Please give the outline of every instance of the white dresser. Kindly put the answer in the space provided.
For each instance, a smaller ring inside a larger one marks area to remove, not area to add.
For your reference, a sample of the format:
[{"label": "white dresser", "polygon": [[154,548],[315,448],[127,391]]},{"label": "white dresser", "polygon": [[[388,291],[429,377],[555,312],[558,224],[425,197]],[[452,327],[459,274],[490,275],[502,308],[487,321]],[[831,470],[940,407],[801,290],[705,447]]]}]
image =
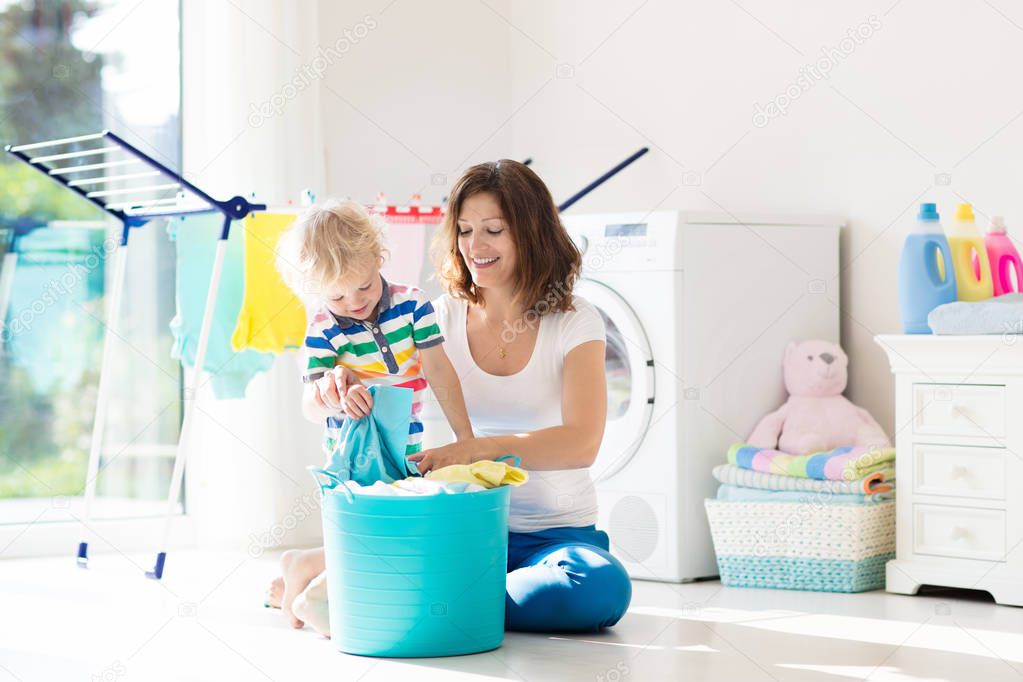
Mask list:
[{"label": "white dresser", "polygon": [[874,339],[887,353],[895,381],[895,442],[897,454],[897,558],[887,564],[886,588],[889,592],[915,594],[921,584],[987,590],[997,603],[1023,606],[1023,336],[978,336],[882,335]]}]

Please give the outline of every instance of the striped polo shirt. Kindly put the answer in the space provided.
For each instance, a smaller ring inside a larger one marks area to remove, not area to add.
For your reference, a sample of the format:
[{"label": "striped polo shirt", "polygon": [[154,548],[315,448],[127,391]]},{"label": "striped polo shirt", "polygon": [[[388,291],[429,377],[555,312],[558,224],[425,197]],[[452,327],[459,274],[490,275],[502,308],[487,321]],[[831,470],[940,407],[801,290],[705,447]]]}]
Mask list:
[{"label": "striped polo shirt", "polygon": [[[302,380],[307,383],[319,379],[335,366],[343,366],[351,370],[366,385],[387,385],[414,389],[413,400],[406,455],[421,451],[423,426],[419,416],[422,408],[422,394],[427,386],[418,349],[431,347],[443,343],[432,304],[421,289],[398,284],[390,284],[381,275],[382,291],[376,320],[361,320],[335,315],[324,305],[313,311],[304,342],[307,358]],[[324,449],[330,454],[336,449],[343,417],[327,417]]]}]

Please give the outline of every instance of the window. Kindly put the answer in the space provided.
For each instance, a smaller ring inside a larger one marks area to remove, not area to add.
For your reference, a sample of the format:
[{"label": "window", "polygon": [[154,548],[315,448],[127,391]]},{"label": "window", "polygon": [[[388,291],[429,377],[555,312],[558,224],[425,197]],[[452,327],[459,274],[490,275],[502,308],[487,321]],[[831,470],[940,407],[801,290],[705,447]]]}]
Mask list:
[{"label": "window", "polygon": [[[0,302],[9,301],[0,339],[0,524],[73,519],[80,507],[96,404],[107,295],[111,287],[110,247],[121,227],[87,202],[32,169],[5,156],[0,161],[0,249],[7,253],[0,271]],[[40,141],[111,129],[169,167],[180,168],[180,59],[178,2],[0,0],[0,138],[5,144]],[[172,338],[167,324],[174,315],[174,250],[163,225],[155,222],[131,232],[124,299],[118,315],[120,336],[112,365],[112,393],[101,457],[94,517],[125,518],[163,513],[181,417],[181,368],[171,357]]]}]

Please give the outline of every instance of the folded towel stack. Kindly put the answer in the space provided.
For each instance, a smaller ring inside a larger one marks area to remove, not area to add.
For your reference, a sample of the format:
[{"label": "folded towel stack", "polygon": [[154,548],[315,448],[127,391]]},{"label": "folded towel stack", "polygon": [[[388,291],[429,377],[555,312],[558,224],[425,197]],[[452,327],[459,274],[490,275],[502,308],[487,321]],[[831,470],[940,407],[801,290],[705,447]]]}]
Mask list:
[{"label": "folded towel stack", "polygon": [[727,452],[728,463],[714,468],[713,475],[721,484],[716,499],[740,501],[813,502],[821,504],[873,504],[893,500],[895,493],[895,452],[893,448],[870,448],[842,447],[830,451],[800,455],[793,455],[776,450],[757,448],[747,444],[735,444]]},{"label": "folded towel stack", "polygon": [[800,456],[738,443],[727,451],[727,463],[716,466],[712,473],[720,485],[715,499],[705,501],[723,585],[849,592],[877,589],[884,584],[885,563],[894,556],[895,451],[891,448],[841,448]]}]

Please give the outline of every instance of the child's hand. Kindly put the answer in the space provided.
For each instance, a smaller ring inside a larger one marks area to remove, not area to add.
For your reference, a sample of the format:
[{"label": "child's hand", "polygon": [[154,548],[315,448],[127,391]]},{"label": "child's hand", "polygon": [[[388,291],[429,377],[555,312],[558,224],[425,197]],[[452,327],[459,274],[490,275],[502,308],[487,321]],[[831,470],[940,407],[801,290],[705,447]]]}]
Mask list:
[{"label": "child's hand", "polygon": [[341,410],[341,395],[338,391],[333,375],[329,373],[314,382],[313,386],[315,390],[314,397],[317,406],[335,413]]},{"label": "child's hand", "polygon": [[352,385],[360,383],[358,377],[348,368],[341,366],[336,366],[329,371],[326,377],[332,377],[336,387],[336,391],[339,397],[341,403],[340,396],[345,396]]},{"label": "child's hand", "polygon": [[349,387],[345,397],[343,406],[346,414],[355,419],[360,419],[370,414],[372,407],[372,396],[367,388],[360,384],[355,384]]}]

